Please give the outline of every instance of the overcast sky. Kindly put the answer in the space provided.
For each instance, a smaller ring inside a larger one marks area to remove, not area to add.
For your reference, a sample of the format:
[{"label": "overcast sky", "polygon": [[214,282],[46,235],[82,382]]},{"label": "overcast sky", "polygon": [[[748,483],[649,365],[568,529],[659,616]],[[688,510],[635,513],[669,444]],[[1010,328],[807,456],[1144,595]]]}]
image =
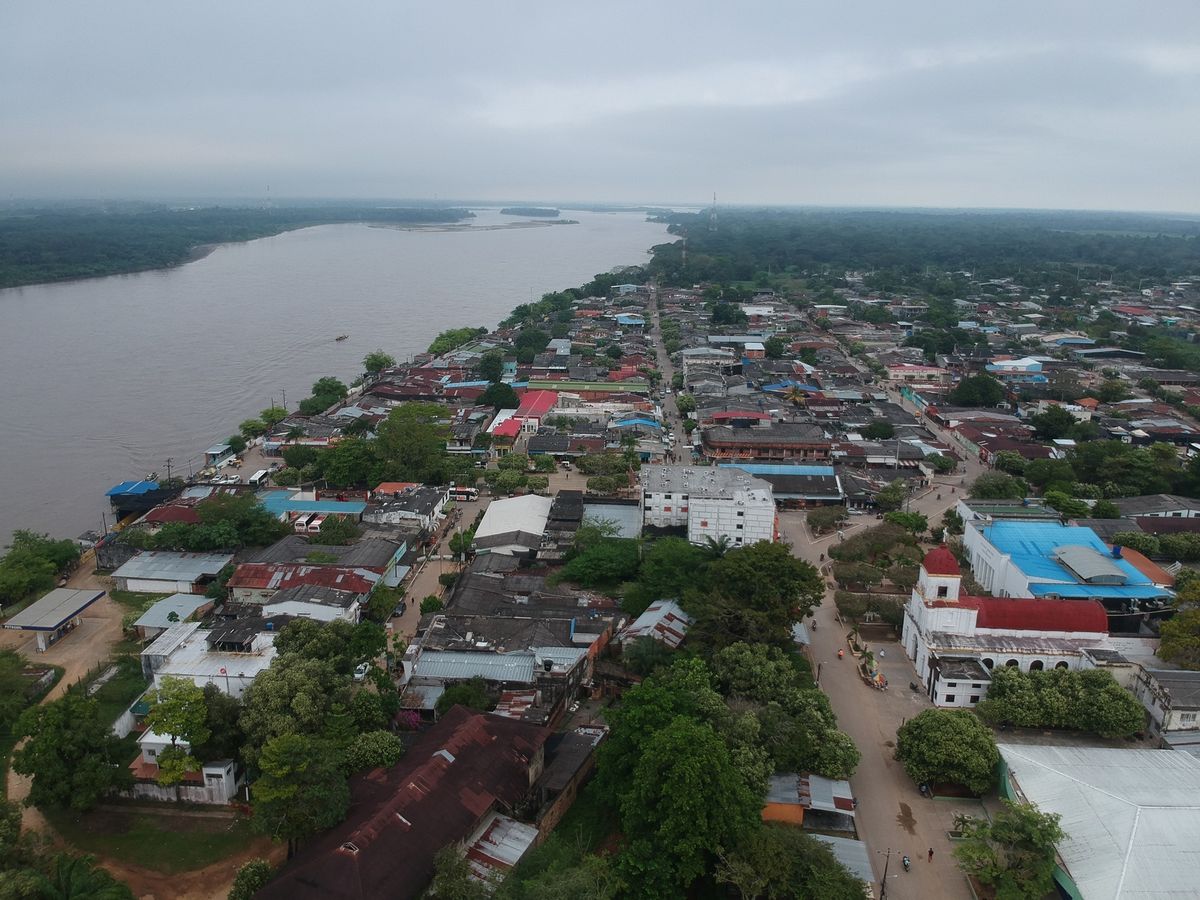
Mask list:
[{"label": "overcast sky", "polygon": [[705,203],[715,190],[721,203],[1050,207],[1200,211],[1200,0],[1167,2],[963,0],[817,3],[782,2],[394,2],[235,0],[185,4],[158,0],[5,0],[0,5],[0,197],[260,197],[275,197],[450,198]]}]

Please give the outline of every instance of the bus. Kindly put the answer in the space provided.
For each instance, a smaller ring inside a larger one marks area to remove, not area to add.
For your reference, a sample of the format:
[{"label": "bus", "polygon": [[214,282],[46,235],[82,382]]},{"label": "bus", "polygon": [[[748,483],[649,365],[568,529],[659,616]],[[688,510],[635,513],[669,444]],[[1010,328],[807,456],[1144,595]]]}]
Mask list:
[{"label": "bus", "polygon": [[268,469],[263,469],[256,472],[248,479],[248,483],[255,487],[261,487],[269,478],[272,471]]},{"label": "bus", "polygon": [[452,486],[449,493],[450,499],[457,502],[470,502],[478,500],[479,492],[478,488],[463,486]]}]

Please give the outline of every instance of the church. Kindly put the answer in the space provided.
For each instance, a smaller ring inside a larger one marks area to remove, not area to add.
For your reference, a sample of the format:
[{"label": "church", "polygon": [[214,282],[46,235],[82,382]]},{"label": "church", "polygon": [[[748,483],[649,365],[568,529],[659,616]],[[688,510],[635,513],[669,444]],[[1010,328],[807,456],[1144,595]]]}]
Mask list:
[{"label": "church", "polygon": [[973,707],[985,698],[991,680],[990,671],[997,666],[1016,666],[1025,672],[1052,668],[1077,669],[1084,667],[1084,650],[1108,648],[1108,620],[1104,606],[1094,599],[1073,600],[967,596],[961,593],[961,570],[955,557],[944,544],[930,551],[925,557],[904,616],[902,641],[906,654],[913,661],[920,684],[937,707]]}]

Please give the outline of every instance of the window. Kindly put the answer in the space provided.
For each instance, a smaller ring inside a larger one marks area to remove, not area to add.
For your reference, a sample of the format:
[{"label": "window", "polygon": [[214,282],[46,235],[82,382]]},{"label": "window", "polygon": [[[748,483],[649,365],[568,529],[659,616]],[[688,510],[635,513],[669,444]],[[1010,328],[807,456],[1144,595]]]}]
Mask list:
[{"label": "window", "polygon": [[1195,723],[1196,719],[1196,713],[1180,713],[1180,722],[1184,725],[1191,725]]},{"label": "window", "polygon": [[994,660],[990,658],[986,658],[982,660],[984,667],[990,670],[994,667]]},{"label": "window", "polygon": [[672,507],[670,506],[664,506],[663,509],[664,512],[670,512],[672,511]]},{"label": "window", "polygon": [[1067,669],[1068,665],[1066,661],[1059,661],[1055,666],[1056,669]]},{"label": "window", "polygon": [[736,515],[738,516],[736,517],[744,517],[745,514],[744,511],[737,511]]},{"label": "window", "polygon": [[1010,659],[1004,664],[1008,667],[1018,667],[1019,665],[1018,660],[1014,659]]},{"label": "window", "polygon": [[709,524],[707,520],[701,520],[700,525],[703,528],[707,528]]},{"label": "window", "polygon": [[1034,660],[1030,665],[1030,671],[1040,671],[1044,669],[1044,664],[1042,660]]},{"label": "window", "polygon": [[956,688],[958,684],[957,682],[947,682],[946,687],[952,688]]},{"label": "window", "polygon": [[737,530],[743,530],[744,528],[743,524],[737,524],[736,527]]},{"label": "window", "polygon": [[954,703],[957,697],[953,694],[944,695],[946,696],[944,702],[949,703]]},{"label": "window", "polygon": [[663,495],[663,499],[666,500],[671,500],[673,496],[672,494],[668,493],[667,493]]},{"label": "window", "polygon": [[980,695],[971,695],[969,701],[972,705],[980,703]]},{"label": "window", "polygon": [[939,585],[937,588],[937,598],[944,598],[948,597],[948,586],[944,585]]}]

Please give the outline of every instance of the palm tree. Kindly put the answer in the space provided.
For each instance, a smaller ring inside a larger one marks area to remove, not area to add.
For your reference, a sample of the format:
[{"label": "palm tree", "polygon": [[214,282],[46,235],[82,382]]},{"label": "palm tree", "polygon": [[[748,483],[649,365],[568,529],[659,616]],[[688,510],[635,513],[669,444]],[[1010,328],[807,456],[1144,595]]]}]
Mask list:
[{"label": "palm tree", "polygon": [[129,887],[116,879],[104,869],[96,865],[93,856],[76,856],[62,852],[52,858],[47,873],[39,877],[39,896],[48,900],[133,900],[133,895]]},{"label": "palm tree", "polygon": [[725,556],[727,552],[731,549],[731,543],[730,538],[726,535],[721,535],[715,539],[711,536],[706,536],[702,549],[707,558],[713,560],[718,560]]},{"label": "palm tree", "polygon": [[793,407],[798,408],[806,405],[807,401],[807,394],[797,386],[792,386],[785,392],[785,398],[791,403]]}]

